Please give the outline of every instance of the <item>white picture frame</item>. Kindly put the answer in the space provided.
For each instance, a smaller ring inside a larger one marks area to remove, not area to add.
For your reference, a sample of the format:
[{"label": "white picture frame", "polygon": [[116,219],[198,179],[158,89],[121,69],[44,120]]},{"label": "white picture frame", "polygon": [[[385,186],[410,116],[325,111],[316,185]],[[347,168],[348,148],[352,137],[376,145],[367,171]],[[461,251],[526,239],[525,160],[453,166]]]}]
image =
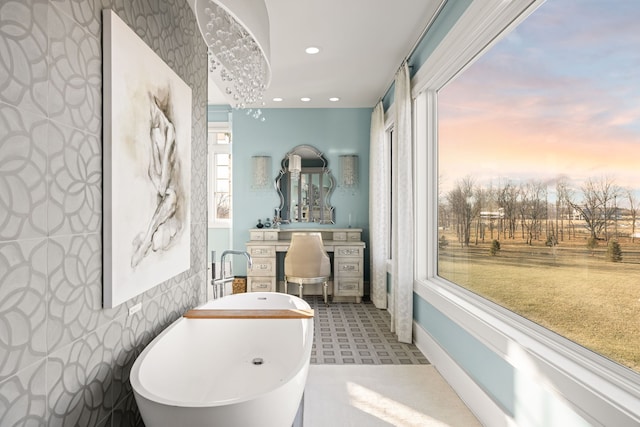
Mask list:
[{"label": "white picture frame", "polygon": [[191,238],[190,232],[192,97],[191,88],[111,10],[103,10],[103,280],[103,307],[110,308],[119,305],[190,268]]}]

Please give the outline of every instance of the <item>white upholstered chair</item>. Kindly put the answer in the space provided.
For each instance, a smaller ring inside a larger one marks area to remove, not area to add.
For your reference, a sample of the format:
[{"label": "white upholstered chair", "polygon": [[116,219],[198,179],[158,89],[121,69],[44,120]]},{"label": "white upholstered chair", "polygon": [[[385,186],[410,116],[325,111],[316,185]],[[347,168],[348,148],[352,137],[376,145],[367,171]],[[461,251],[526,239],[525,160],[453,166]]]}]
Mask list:
[{"label": "white upholstered chair", "polygon": [[303,291],[303,284],[323,284],[323,295],[325,304],[327,303],[328,295],[328,282],[331,277],[331,269],[330,260],[324,248],[321,233],[317,232],[301,232],[292,234],[290,246],[285,256],[284,264],[285,284],[285,293],[287,288],[288,283],[295,283],[299,285],[299,295],[302,299]]}]

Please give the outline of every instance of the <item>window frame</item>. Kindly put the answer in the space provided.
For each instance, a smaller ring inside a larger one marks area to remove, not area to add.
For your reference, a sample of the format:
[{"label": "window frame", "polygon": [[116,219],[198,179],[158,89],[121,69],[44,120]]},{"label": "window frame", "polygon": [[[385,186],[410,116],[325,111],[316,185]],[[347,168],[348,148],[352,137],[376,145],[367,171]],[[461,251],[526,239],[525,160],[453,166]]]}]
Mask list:
[{"label": "window frame", "polygon": [[[229,122],[208,122],[207,142],[208,150],[207,156],[208,168],[207,210],[208,228],[232,228],[232,215],[227,219],[221,219],[216,217],[215,200],[215,191],[217,178],[215,156],[216,154],[227,153],[232,156],[232,141],[228,144],[217,144],[211,134],[224,133],[231,134],[231,128]],[[233,186],[231,170],[233,161],[230,157],[230,162],[229,193],[231,199],[233,192]],[[232,206],[232,199],[229,204]]]},{"label": "window frame", "polygon": [[412,98],[414,102],[414,183],[416,191],[415,218],[416,242],[414,259],[428,261],[415,263],[414,292],[428,303],[447,316],[519,371],[545,382],[587,421],[604,425],[626,425],[631,420],[640,420],[640,375],[476,294],[437,276],[438,235],[437,231],[438,163],[437,105],[438,91],[465,69],[512,29],[526,19],[544,0],[484,0],[472,2],[457,22],[412,79]]}]

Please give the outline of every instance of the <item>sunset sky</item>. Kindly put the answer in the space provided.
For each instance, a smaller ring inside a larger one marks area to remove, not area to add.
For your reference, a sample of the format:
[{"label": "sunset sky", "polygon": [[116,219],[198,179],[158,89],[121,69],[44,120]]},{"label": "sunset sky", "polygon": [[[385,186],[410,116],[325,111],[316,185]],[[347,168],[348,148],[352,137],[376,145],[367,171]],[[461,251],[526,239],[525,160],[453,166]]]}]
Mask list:
[{"label": "sunset sky", "polygon": [[567,175],[577,189],[584,178],[613,177],[619,186],[640,190],[640,0],[548,0],[524,22],[439,93],[439,172],[445,192],[459,179],[471,174],[479,184],[491,180],[495,185],[508,179],[515,181],[533,178],[552,182],[560,175]]}]

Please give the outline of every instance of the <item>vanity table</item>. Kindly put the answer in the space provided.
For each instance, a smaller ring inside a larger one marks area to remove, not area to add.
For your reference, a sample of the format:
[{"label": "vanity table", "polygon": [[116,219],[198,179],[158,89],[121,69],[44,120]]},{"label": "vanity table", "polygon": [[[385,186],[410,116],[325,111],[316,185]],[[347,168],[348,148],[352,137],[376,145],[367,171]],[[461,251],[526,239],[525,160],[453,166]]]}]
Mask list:
[{"label": "vanity table", "polygon": [[[332,265],[333,269],[333,284],[329,286],[329,292],[332,296],[334,301],[351,301],[360,302],[364,293],[363,276],[365,243],[361,239],[362,229],[350,228],[306,228],[280,229],[250,229],[250,241],[246,243],[247,250],[252,258],[252,266],[247,273],[248,277],[247,292],[267,291],[274,292],[280,290],[287,291],[284,280],[277,284],[278,277],[283,277],[280,264],[278,254],[282,257],[289,247],[292,232],[321,232],[325,249],[328,253],[333,255]],[[304,285],[305,294],[315,294],[322,295],[321,285]]]}]

